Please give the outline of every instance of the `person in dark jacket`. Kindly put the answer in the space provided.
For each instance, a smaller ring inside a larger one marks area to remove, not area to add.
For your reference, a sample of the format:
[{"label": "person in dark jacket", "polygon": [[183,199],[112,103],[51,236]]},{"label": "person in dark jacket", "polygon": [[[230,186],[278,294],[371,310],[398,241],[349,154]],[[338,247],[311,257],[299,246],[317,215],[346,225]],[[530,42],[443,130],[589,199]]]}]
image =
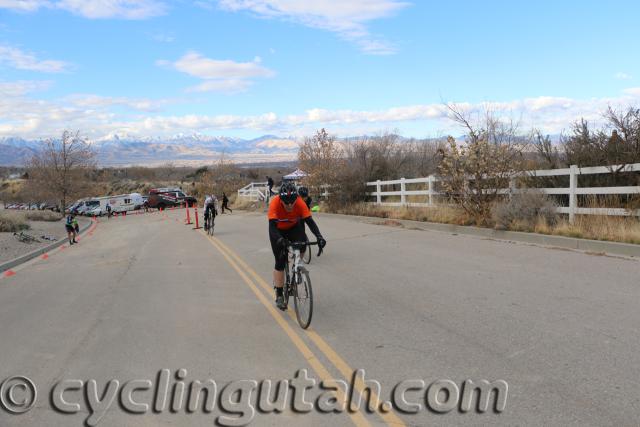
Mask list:
[{"label": "person in dark jacket", "polygon": [[273,180],[270,176],[266,176],[267,180],[268,187],[269,193],[269,199],[273,194],[273,193],[272,189],[274,185],[274,181]]},{"label": "person in dark jacket", "polygon": [[228,210],[231,212],[232,212],[232,210],[228,205],[229,200],[225,193],[223,191],[222,203],[221,210],[223,214],[226,208]]},{"label": "person in dark jacket", "polygon": [[298,188],[298,193],[299,195],[303,200],[306,204],[309,209],[311,209],[312,199],[309,195],[309,193],[307,187],[302,186]]},{"label": "person in dark jacket", "polygon": [[67,232],[70,246],[71,245],[78,242],[76,242],[76,236],[77,234],[76,229],[77,221],[75,218],[75,214],[71,213],[67,216],[65,224],[65,228]]}]

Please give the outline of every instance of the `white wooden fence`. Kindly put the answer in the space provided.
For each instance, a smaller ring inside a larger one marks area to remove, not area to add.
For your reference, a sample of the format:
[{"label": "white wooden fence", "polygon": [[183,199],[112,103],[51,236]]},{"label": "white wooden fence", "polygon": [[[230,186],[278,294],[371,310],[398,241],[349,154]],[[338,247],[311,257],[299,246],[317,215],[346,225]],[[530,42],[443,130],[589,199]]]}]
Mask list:
[{"label": "white wooden fence", "polygon": [[[633,164],[579,168],[573,164],[570,168],[558,169],[529,171],[511,176],[509,188],[498,189],[500,194],[512,194],[528,190],[515,187],[515,179],[520,176],[540,177],[559,176],[569,176],[569,188],[536,188],[536,190],[550,195],[569,195],[569,206],[557,206],[557,213],[569,214],[569,221],[573,222],[576,214],[625,216],[636,215],[640,216],[640,210],[632,211],[621,208],[592,208],[578,207],[578,195],[603,195],[640,194],[640,186],[600,187],[578,187],[579,175],[606,174],[617,172],[640,172],[640,163]],[[442,179],[433,175],[428,177],[409,179],[402,178],[398,180],[367,182],[367,186],[375,186],[375,191],[368,194],[377,199],[373,204],[389,206],[411,206],[430,207],[436,204],[436,197],[443,194],[436,191],[436,183]],[[427,183],[427,190],[406,190],[407,184]],[[407,196],[425,196],[425,202],[407,203]],[[400,185],[400,191],[383,191],[382,186]],[[391,196],[400,196],[400,202],[384,202],[383,198]]]},{"label": "white wooden fence", "polygon": [[238,190],[238,197],[248,198],[251,200],[266,200],[268,192],[268,182],[259,182],[255,183],[253,182]]},{"label": "white wooden fence", "polygon": [[[268,182],[253,182],[238,190],[238,197],[248,198],[251,200],[264,200],[267,198],[268,190]],[[320,197],[326,198],[330,195],[329,191],[330,185],[325,184],[321,186],[322,190]],[[272,191],[278,191],[277,188]]]}]

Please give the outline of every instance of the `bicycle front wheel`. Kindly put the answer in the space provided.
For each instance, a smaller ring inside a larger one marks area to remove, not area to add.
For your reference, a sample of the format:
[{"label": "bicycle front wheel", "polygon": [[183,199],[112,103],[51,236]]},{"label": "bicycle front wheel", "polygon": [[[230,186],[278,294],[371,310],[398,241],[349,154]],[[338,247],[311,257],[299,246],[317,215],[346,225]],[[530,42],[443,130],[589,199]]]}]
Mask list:
[{"label": "bicycle front wheel", "polygon": [[299,324],[303,329],[307,329],[311,322],[313,311],[313,296],[311,283],[308,271],[303,268],[301,268],[296,281],[297,282],[294,287],[294,303],[296,315]]},{"label": "bicycle front wheel", "polygon": [[303,262],[308,265],[311,261],[312,253],[311,246],[307,246],[303,257],[302,258]]}]

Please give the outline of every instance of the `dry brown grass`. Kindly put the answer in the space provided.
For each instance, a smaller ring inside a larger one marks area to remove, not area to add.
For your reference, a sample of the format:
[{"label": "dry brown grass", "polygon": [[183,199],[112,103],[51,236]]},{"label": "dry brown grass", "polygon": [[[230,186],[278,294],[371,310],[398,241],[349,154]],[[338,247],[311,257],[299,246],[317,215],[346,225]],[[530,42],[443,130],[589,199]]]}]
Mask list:
[{"label": "dry brown grass", "polygon": [[247,211],[260,211],[266,209],[265,201],[252,201],[246,198],[241,197],[237,197],[235,201],[231,201],[231,195],[230,198],[230,204],[231,208],[235,210],[235,209]]},{"label": "dry brown grass", "polygon": [[341,208],[337,208],[331,212],[335,213],[351,215],[367,216],[394,219],[411,220],[427,222],[434,222],[461,225],[468,225],[472,223],[472,219],[461,209],[451,206],[437,206],[429,208],[425,207],[392,207],[378,206],[365,203],[360,203]]},{"label": "dry brown grass", "polygon": [[551,234],[588,239],[620,242],[636,244],[640,244],[640,222],[637,218],[588,215],[576,216],[575,224],[569,224],[567,220],[562,220],[551,230]]},{"label": "dry brown grass", "polygon": [[[530,221],[513,221],[508,228],[512,231],[533,232],[543,234],[636,244],[640,244],[640,219],[631,217],[621,217],[586,215],[577,215],[574,224],[569,224],[567,219],[562,218],[551,224],[543,217],[539,217],[533,226]],[[474,221],[459,208],[447,206],[439,206],[431,208],[407,207],[390,207],[378,206],[362,203],[334,210],[333,213],[384,218],[395,220],[399,219],[462,225],[472,225]]]},{"label": "dry brown grass", "polygon": [[46,211],[30,210],[26,211],[24,215],[27,220],[36,221],[42,221],[53,222],[58,221],[62,218],[61,214],[51,211]]},{"label": "dry brown grass", "polygon": [[30,227],[22,216],[4,211],[0,213],[0,232],[15,232],[23,230],[29,229]]}]

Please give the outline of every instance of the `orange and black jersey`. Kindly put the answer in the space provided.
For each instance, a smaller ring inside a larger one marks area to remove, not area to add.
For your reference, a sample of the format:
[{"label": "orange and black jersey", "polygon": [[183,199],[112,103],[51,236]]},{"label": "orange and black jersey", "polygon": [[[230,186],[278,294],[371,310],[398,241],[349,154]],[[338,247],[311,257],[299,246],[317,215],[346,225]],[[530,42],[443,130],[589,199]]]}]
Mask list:
[{"label": "orange and black jersey", "polygon": [[314,235],[319,236],[320,232],[312,217],[311,212],[304,201],[299,196],[295,201],[291,212],[287,212],[282,203],[279,195],[272,198],[269,206],[268,215],[270,236],[276,239],[282,235],[281,231],[289,230],[298,225],[303,221],[307,224]]}]

